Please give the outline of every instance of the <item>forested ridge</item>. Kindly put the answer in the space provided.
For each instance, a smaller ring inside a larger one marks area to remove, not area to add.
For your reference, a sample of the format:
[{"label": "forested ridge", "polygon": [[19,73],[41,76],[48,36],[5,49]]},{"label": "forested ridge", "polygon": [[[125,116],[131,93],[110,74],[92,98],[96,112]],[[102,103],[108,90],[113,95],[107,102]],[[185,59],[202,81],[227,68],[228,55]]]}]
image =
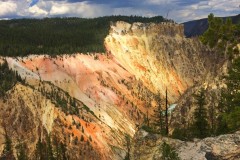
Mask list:
[{"label": "forested ridge", "polygon": [[109,16],[105,17],[102,17],[90,19],[82,18],[55,18],[33,19],[22,19],[4,20],[0,21],[0,55],[5,56],[25,56],[31,54],[46,54],[54,56],[60,54],[70,54],[78,52],[82,53],[93,52],[103,52],[105,51],[103,43],[104,43],[104,39],[107,35],[109,31],[110,26],[110,22],[123,21],[131,23],[136,22],[141,22],[145,23],[152,22],[158,23],[166,20],[162,16],[158,16],[150,18],[145,17],[133,16]]}]

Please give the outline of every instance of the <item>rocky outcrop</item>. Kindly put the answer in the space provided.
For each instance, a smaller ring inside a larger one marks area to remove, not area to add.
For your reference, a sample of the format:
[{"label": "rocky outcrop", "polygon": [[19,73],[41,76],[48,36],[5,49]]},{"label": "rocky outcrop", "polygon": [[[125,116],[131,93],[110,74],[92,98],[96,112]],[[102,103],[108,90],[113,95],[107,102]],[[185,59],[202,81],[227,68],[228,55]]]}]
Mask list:
[{"label": "rocky outcrop", "polygon": [[[28,146],[27,150],[29,151],[29,155],[33,155],[33,150],[35,149],[35,145],[37,141],[42,135],[46,133],[50,133],[53,129],[53,123],[56,116],[54,113],[55,109],[55,105],[51,103],[51,101],[42,96],[39,92],[35,92],[32,88],[27,87],[21,84],[16,84],[5,96],[0,98],[0,105],[1,113],[0,111],[1,122],[0,120],[1,125],[0,127],[1,133],[0,144],[4,144],[5,139],[4,139],[3,135],[7,134],[12,138],[14,148],[20,143],[26,143]],[[4,126],[7,132],[6,134],[4,130]],[[3,149],[3,145],[0,147]]]},{"label": "rocky outcrop", "polygon": [[[28,155],[29,159],[35,159],[36,145],[38,140],[45,141],[47,136],[51,135],[53,139],[57,139],[58,143],[63,143],[67,147],[66,154],[70,159],[119,159],[112,150],[110,146],[121,147],[121,142],[112,141],[119,133],[110,131],[112,130],[105,124],[101,124],[101,121],[82,106],[81,103],[76,103],[79,108],[79,114],[70,114],[62,109],[63,108],[59,104],[55,103],[54,99],[50,98],[47,90],[45,95],[41,90],[44,89],[36,86],[44,86],[49,89],[52,86],[45,83],[38,83],[35,87],[21,84],[16,84],[4,97],[0,99],[0,110],[1,124],[0,129],[1,133],[0,137],[1,151],[2,151],[5,141],[4,135],[6,134],[12,139],[15,157],[17,153],[16,149],[19,144],[26,144],[26,152]],[[68,95],[59,90],[62,96],[66,97]],[[56,145],[52,148],[55,149]]]},{"label": "rocky outcrop", "polygon": [[240,158],[240,132],[235,132],[237,133],[231,134],[223,135],[215,137],[211,137],[200,140],[201,139],[194,139],[194,141],[190,141],[186,142],[174,139],[163,137],[159,135],[155,134],[151,134],[141,129],[136,135],[133,144],[131,152],[131,159],[134,160],[136,159],[141,160],[157,160],[162,159],[162,146],[163,142],[165,142],[175,149],[176,152],[181,160],[190,160],[194,159],[199,160],[236,160]]},{"label": "rocky outcrop", "polygon": [[113,54],[121,65],[143,82],[145,86],[155,93],[160,92],[163,96],[167,87],[169,91],[169,100],[175,103],[184,92],[195,84],[201,82],[212,74],[214,67],[211,62],[214,57],[212,53],[196,39],[188,39],[184,37],[183,29],[182,25],[170,23],[152,24],[146,24],[138,23],[130,24],[123,22],[117,22],[111,26],[111,31],[105,40],[105,45],[109,53]]},{"label": "rocky outcrop", "polygon": [[[169,102],[175,102],[182,98],[187,90],[197,84],[202,84],[208,77],[213,77],[215,69],[220,65],[214,55],[196,39],[185,39],[183,32],[183,26],[171,23],[150,24],[117,22],[111,26],[110,34],[105,38],[105,45],[107,50],[107,54],[82,54],[64,55],[53,57],[45,55],[38,56],[32,55],[25,57],[5,58],[10,68],[18,72],[24,80],[26,78],[26,84],[18,84],[7,93],[6,97],[0,99],[0,119],[5,119],[14,144],[16,144],[19,138],[24,140],[27,144],[30,156],[34,155],[34,151],[38,138],[42,139],[43,135],[54,134],[59,140],[67,145],[67,152],[71,159],[124,159],[127,150],[126,145],[126,135],[133,137],[138,129],[143,123],[147,116],[151,117],[159,95],[163,98],[167,87],[169,95]],[[148,152],[145,157],[156,153],[146,149],[143,153]],[[155,146],[141,141],[141,142],[150,148]],[[0,146],[3,149],[3,141],[1,137]],[[160,142],[158,136],[156,140],[156,142]],[[179,144],[184,142],[176,141]],[[214,60],[215,64],[210,63]]]},{"label": "rocky outcrop", "polygon": [[[42,127],[46,134],[52,133],[56,134],[60,141],[66,142],[69,149],[76,148],[75,141],[78,141],[79,146],[76,150],[85,150],[85,154],[71,154],[71,159],[78,159],[81,157],[91,157],[94,151],[94,158],[103,159],[123,159],[126,153],[125,144],[125,134],[133,136],[138,126],[143,122],[147,109],[144,97],[153,95],[153,93],[143,86],[141,82],[136,79],[134,75],[125,70],[117,61],[114,57],[98,54],[87,55],[79,54],[75,54],[70,56],[65,55],[53,58],[46,55],[38,56],[32,55],[28,57],[6,58],[10,68],[18,72],[22,78],[26,80],[27,85],[22,87],[24,92],[20,94],[20,90],[12,89],[17,93],[13,94],[11,90],[8,95],[14,98],[18,97],[16,101],[13,105],[0,105],[4,109],[14,108],[24,102],[25,105],[23,110],[37,116],[31,117],[28,116],[17,122],[19,127],[24,123],[30,125],[24,122],[30,118],[33,124],[37,123],[39,125],[34,125],[32,131],[38,131],[38,127]],[[66,111],[66,106],[71,107],[73,97],[78,101],[78,108],[79,112]],[[31,144],[31,153],[33,151],[39,136],[35,136]],[[11,119],[15,119],[22,113],[18,110],[11,114]],[[89,145],[89,137],[91,137],[92,141],[88,152],[84,146]],[[81,136],[85,137],[86,141],[80,142]],[[82,127],[76,128],[77,123],[80,123]],[[6,100],[10,103],[11,99],[7,96]],[[28,98],[21,101],[21,96]],[[30,107],[35,103],[35,110]],[[10,126],[12,120],[7,120]],[[4,112],[0,117],[4,118]],[[55,109],[60,107],[60,111]],[[39,107],[43,110],[38,111]],[[54,106],[49,109],[48,106]],[[58,101],[60,102],[54,105]]]}]

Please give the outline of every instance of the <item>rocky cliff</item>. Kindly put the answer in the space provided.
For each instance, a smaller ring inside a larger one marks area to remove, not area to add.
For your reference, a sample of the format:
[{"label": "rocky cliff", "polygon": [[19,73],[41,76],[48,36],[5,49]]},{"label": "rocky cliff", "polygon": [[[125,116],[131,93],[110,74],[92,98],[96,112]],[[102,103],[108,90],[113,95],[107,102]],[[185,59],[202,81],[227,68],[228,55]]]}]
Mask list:
[{"label": "rocky cliff", "polygon": [[118,22],[113,25],[112,24],[110,33],[105,40],[105,44],[108,52],[116,57],[119,63],[131,73],[135,75],[137,79],[141,80],[145,86],[155,93],[159,92],[163,96],[167,87],[169,91],[169,100],[172,102],[176,102],[179,98],[186,90],[210,75],[213,70],[213,66],[211,62],[212,58],[209,50],[196,39],[188,39],[184,37],[183,29],[183,25],[170,23],[152,24],[154,23],[146,24],[138,23],[130,24],[123,22]]},{"label": "rocky cliff", "polygon": [[136,137],[133,141],[132,150],[130,159],[147,160],[156,160],[163,159],[162,154],[162,146],[163,142],[169,144],[176,152],[181,160],[190,160],[194,159],[199,160],[236,160],[240,158],[239,148],[240,142],[240,133],[238,132],[232,134],[222,135],[217,137],[213,137],[207,138],[201,140],[196,138],[194,141],[189,141],[187,142],[169,138],[163,137],[159,135],[155,134],[151,134],[141,129],[136,135]]},{"label": "rocky cliff", "polygon": [[[40,140],[44,141],[44,137],[49,134],[56,138],[67,146],[67,154],[70,159],[124,159],[127,151],[126,144],[126,135],[133,137],[138,129],[143,123],[146,117],[152,114],[155,106],[158,102],[156,98],[158,96],[164,97],[165,90],[168,89],[169,95],[169,101],[172,103],[178,101],[185,93],[189,89],[197,84],[201,84],[206,78],[214,76],[216,69],[222,64],[218,63],[214,66],[211,61],[217,62],[214,55],[196,39],[186,39],[183,34],[183,25],[169,23],[155,24],[151,23],[147,24],[138,23],[130,24],[123,22],[117,22],[111,26],[110,34],[105,38],[105,45],[107,50],[106,54],[94,53],[96,54],[77,54],[52,57],[46,55],[10,58],[6,57],[1,58],[6,60],[10,68],[18,72],[26,82],[25,84],[17,83],[7,92],[5,96],[0,98],[0,102],[1,112],[0,111],[1,123],[5,125],[8,133],[12,137],[15,147],[19,142],[25,142],[30,156],[33,159],[37,141]],[[4,138],[1,136],[0,143],[1,149],[3,149]],[[4,134],[3,126],[1,124],[0,129]]]},{"label": "rocky cliff", "polygon": [[[24,85],[16,84],[6,95],[3,99],[1,106],[3,108],[1,116],[8,130],[16,145],[19,138],[28,144],[30,155],[33,155],[37,140],[47,134],[52,134],[67,145],[69,155],[71,159],[91,158],[94,159],[122,159],[125,153],[123,145],[125,138],[125,133],[133,137],[137,124],[142,122],[144,109],[143,104],[145,103],[136,96],[129,96],[130,92],[127,88],[126,83],[137,83],[135,77],[129,73],[111,59],[99,54],[94,56],[77,54],[77,55],[52,58],[45,56],[33,56],[22,58],[7,58],[7,62],[12,69],[17,71],[22,77],[26,79],[28,85]],[[116,150],[121,153],[121,149],[123,153],[119,155],[114,152]],[[71,102],[73,98],[76,99],[74,104]],[[31,142],[27,137],[32,137]],[[83,135],[84,141],[80,140]],[[129,95],[127,99],[123,97]]]}]

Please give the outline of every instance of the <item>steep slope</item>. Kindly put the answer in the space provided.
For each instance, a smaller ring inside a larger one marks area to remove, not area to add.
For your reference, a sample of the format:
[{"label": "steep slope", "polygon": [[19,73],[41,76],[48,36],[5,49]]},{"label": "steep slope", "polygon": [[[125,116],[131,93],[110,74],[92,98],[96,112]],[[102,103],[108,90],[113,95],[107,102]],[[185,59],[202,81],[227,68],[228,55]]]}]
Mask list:
[{"label": "steep slope", "polygon": [[[72,159],[90,158],[95,159],[108,159],[109,155],[105,154],[111,150],[107,143],[112,141],[108,141],[113,136],[108,127],[103,124],[98,124],[98,119],[89,113],[83,108],[79,108],[79,115],[72,115],[64,112],[59,104],[55,104],[53,100],[48,98],[47,94],[43,94],[39,90],[39,88],[34,88],[20,84],[16,84],[6,95],[3,100],[0,101],[2,114],[0,114],[2,127],[6,127],[7,134],[10,136],[13,142],[13,146],[15,147],[19,144],[23,143],[27,144],[28,153],[30,158],[34,159],[35,150],[38,139],[44,140],[47,135],[51,133],[52,136],[56,138],[58,142],[64,143],[67,147],[67,155]],[[1,136],[1,144],[4,144],[4,138]],[[50,87],[48,84],[39,84],[46,87]],[[6,132],[1,127],[2,135]],[[80,141],[82,135],[84,139]],[[83,105],[80,102],[79,107]],[[62,92],[59,90],[58,94]],[[92,140],[89,140],[90,136]]]},{"label": "steep slope", "polygon": [[105,40],[105,44],[108,52],[114,55],[121,65],[143,82],[144,85],[150,90],[155,93],[159,92],[163,96],[167,87],[169,91],[169,102],[176,102],[181,95],[189,88],[195,84],[202,81],[205,77],[211,76],[214,67],[211,63],[213,57],[205,46],[204,46],[196,39],[188,39],[184,38],[183,29],[183,25],[170,23],[154,24],[146,24],[138,23],[130,24],[122,22],[118,22],[111,26],[111,32]]},{"label": "steep slope", "polygon": [[[122,159],[125,153],[124,149],[125,137],[126,134],[132,137],[135,133],[136,127],[142,124],[146,110],[146,103],[142,97],[146,97],[146,94],[153,95],[148,89],[141,85],[141,82],[137,81],[134,75],[129,73],[116,62],[115,58],[99,54],[89,55],[76,54],[69,56],[60,56],[53,58],[46,56],[32,56],[21,58],[6,58],[10,68],[17,71],[22,77],[26,79],[27,83],[45,97],[56,103],[60,107],[62,112],[58,112],[56,116],[61,118],[54,119],[54,127],[48,124],[47,132],[57,133],[61,138],[69,134],[71,135],[69,141],[70,145],[74,141],[76,136],[80,139],[82,134],[90,138],[96,143],[97,153],[100,152],[101,159]],[[87,124],[83,134],[81,128],[77,129],[72,126],[72,130],[66,129],[66,132],[58,131],[65,125],[69,126],[76,123],[78,120],[82,125]],[[86,120],[82,115],[82,108],[87,108]],[[70,97],[75,98],[79,103],[78,105],[73,105]],[[37,97],[32,94],[25,94],[29,97]],[[85,154],[85,157],[91,156],[91,152]],[[45,101],[42,97],[38,100],[43,103]],[[24,100],[28,105],[29,100]],[[67,100],[61,100],[63,96]],[[32,104],[37,100],[31,100]],[[89,126],[94,129],[88,130]],[[17,97],[17,94],[13,95],[10,96]],[[41,123],[45,123],[41,120],[40,121]],[[139,90],[143,91],[142,94]],[[20,103],[19,100],[16,104]],[[36,136],[35,141],[38,139]],[[73,108],[75,106],[78,108]]]},{"label": "steep slope", "polygon": [[[14,145],[16,145],[18,139],[22,139],[26,142],[29,155],[33,157],[37,142],[39,138],[44,142],[48,138],[43,138],[50,134],[52,138],[56,137],[58,141],[64,143],[67,148],[66,152],[70,159],[124,159],[127,151],[126,141],[125,136],[133,137],[136,132],[149,117],[151,119],[159,97],[164,98],[166,87],[168,90],[169,103],[177,102],[189,89],[203,82],[210,77],[214,77],[216,69],[223,65],[217,62],[221,61],[196,39],[188,39],[184,38],[183,29],[183,25],[170,23],[152,24],[118,22],[111,25],[110,33],[105,40],[105,45],[107,50],[107,54],[77,54],[52,57],[45,55],[32,55],[25,57],[17,57],[15,58],[5,57],[10,68],[16,71],[26,80],[26,84],[16,84],[12,89],[8,91],[6,96],[1,98],[0,105],[3,109],[0,116],[6,125],[2,125],[0,128],[4,134],[4,126],[13,139]],[[6,113],[9,115],[6,119]],[[4,145],[0,145],[2,149]]]}]

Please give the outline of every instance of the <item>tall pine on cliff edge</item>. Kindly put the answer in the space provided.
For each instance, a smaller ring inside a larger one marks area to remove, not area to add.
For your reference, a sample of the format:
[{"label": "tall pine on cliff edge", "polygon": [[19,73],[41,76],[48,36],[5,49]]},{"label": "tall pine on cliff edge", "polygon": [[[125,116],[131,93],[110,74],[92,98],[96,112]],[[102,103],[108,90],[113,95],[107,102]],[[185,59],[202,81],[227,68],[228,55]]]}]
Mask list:
[{"label": "tall pine on cliff edge", "polygon": [[221,113],[218,118],[218,128],[217,133],[219,134],[226,133],[239,130],[240,126],[240,58],[236,58],[238,59],[234,59],[230,70],[229,71],[227,77],[226,75],[226,80],[227,88],[223,89],[222,92],[221,102],[220,109]]},{"label": "tall pine on cliff edge", "polygon": [[205,101],[205,97],[204,90],[202,89],[195,95],[194,96],[196,101],[197,107],[195,110],[194,115],[194,120],[193,124],[194,136],[198,137],[199,138],[204,138],[208,136],[209,134],[209,125],[207,119],[207,111],[205,107],[206,102]]},{"label": "tall pine on cliff edge", "polygon": [[201,42],[206,45],[215,50],[220,54],[222,54],[226,57],[232,58],[234,54],[238,54],[238,50],[236,46],[239,42],[240,38],[240,27],[239,25],[235,25],[233,24],[231,19],[229,18],[228,18],[224,21],[222,18],[216,17],[211,13],[208,17],[208,23],[209,25],[207,31],[201,36],[200,37]]},{"label": "tall pine on cliff edge", "polygon": [[225,21],[221,18],[214,17],[211,13],[208,17],[209,28],[200,38],[201,41],[220,54],[224,55],[227,58],[229,58],[229,63],[228,74],[224,78],[227,87],[222,89],[222,94],[221,99],[219,103],[219,111],[217,119],[218,119],[217,130],[217,134],[223,134],[239,130],[240,126],[240,66],[239,49],[237,45],[240,44],[240,24],[232,24],[231,19],[226,19]]}]

